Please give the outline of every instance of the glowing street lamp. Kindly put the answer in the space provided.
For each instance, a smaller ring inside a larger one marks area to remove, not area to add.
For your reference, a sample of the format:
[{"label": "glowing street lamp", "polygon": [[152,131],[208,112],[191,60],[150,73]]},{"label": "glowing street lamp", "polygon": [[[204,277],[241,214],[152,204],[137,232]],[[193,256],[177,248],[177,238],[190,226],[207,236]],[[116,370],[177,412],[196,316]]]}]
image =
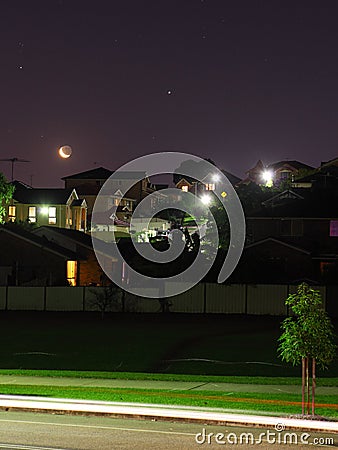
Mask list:
[{"label": "glowing street lamp", "polygon": [[214,182],[218,182],[220,180],[220,176],[218,174],[214,174],[213,176],[212,174],[212,179]]},{"label": "glowing street lamp", "polygon": [[211,199],[212,200],[210,195],[206,194],[204,194],[200,199],[203,204],[205,205],[209,205],[211,203]]},{"label": "glowing street lamp", "polygon": [[270,170],[266,170],[262,172],[262,177],[265,182],[265,186],[270,187],[272,187],[273,183],[273,172]]}]

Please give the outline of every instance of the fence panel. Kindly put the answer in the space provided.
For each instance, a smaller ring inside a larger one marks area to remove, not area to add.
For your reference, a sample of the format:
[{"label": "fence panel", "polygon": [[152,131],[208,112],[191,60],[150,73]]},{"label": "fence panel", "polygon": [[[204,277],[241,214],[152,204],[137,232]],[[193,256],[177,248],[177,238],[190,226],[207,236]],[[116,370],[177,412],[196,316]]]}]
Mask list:
[{"label": "fence panel", "polygon": [[8,289],[4,286],[1,286],[0,289],[0,310],[5,310],[6,308],[6,289]]},{"label": "fence panel", "polygon": [[46,311],[83,311],[83,303],[84,287],[46,287]]},{"label": "fence panel", "polygon": [[170,312],[188,313],[204,313],[204,288],[203,284],[198,284],[191,289],[180,294],[172,297],[168,297],[169,307]]},{"label": "fence panel", "polygon": [[15,287],[13,286],[8,288],[8,292],[7,307],[8,310],[44,310],[44,287]]},{"label": "fence panel", "polygon": [[287,315],[287,308],[285,304],[285,301],[287,297],[288,289],[287,285],[248,285],[247,290],[247,314],[276,315]]},{"label": "fence panel", "polygon": [[224,313],[245,314],[245,303],[246,289],[245,285],[224,285],[211,283],[207,283],[206,288],[206,313]]}]

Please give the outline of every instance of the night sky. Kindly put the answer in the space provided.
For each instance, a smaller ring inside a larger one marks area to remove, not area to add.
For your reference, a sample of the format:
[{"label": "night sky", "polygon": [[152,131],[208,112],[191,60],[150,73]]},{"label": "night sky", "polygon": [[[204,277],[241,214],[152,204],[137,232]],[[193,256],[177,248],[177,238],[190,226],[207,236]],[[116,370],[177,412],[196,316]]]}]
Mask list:
[{"label": "night sky", "polygon": [[[294,1],[142,0],[80,0],[1,0],[0,5],[0,112],[1,158],[17,157],[32,160],[15,166],[15,177],[38,187],[63,186],[60,177],[98,166],[114,169],[138,156],[161,151],[182,151],[213,159],[221,167],[241,177],[260,158],[266,164],[285,159],[296,159],[315,166],[338,155],[338,1]],[[62,161],[57,154],[58,146],[67,144],[73,147],[73,157]],[[0,162],[0,171],[10,178],[10,163]]]}]

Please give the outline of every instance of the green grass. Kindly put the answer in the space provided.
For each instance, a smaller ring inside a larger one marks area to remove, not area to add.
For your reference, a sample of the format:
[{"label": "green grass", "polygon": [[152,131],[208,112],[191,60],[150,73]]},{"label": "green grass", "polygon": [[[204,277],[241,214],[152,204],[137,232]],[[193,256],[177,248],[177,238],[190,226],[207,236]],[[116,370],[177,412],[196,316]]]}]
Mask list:
[{"label": "green grass", "polygon": [[[273,414],[298,414],[301,409],[299,395],[285,394],[229,393],[221,393],[213,391],[183,391],[132,389],[117,389],[94,387],[85,387],[32,386],[0,385],[0,394],[33,395],[50,397],[123,402],[148,403],[166,405],[181,405],[198,407],[217,408],[228,411],[239,411],[251,413],[263,412]],[[317,397],[317,403],[316,414],[332,418],[338,418],[338,396],[328,396],[322,395]]]},{"label": "green grass", "polygon": [[[197,376],[212,376],[227,377],[239,376],[244,377],[300,377],[300,367],[294,368],[280,360],[277,355],[278,339],[281,333],[280,328],[281,318],[267,317],[226,315],[160,314],[110,314],[102,321],[98,315],[75,313],[25,313],[3,312],[0,315],[0,367],[4,369],[29,370],[99,372],[148,373],[151,378],[154,374],[172,376],[171,374]],[[338,377],[338,359],[324,372],[318,371],[318,379]]]},{"label": "green grass", "polygon": [[[48,370],[36,370],[14,369],[0,369],[0,375],[25,376],[54,377],[82,378],[105,379],[144,380],[160,381],[197,382],[248,384],[265,385],[301,385],[301,377],[267,377],[229,376],[196,375],[172,374],[150,373],[128,372],[111,372],[89,371]],[[317,386],[338,386],[338,378],[317,378]]]}]

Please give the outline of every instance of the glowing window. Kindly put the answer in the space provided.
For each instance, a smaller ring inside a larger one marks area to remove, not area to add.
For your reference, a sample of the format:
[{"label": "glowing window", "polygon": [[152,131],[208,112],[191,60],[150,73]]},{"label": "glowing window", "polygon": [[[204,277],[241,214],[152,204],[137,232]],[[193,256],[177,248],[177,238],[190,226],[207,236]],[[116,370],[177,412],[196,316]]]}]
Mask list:
[{"label": "glowing window", "polygon": [[10,221],[15,221],[16,219],[16,206],[9,206],[8,214],[9,220]]},{"label": "glowing window", "polygon": [[73,261],[69,260],[71,261],[67,261],[67,279],[70,285],[72,286],[76,286],[77,268],[77,261]]},{"label": "glowing window", "polygon": [[184,192],[188,192],[188,187],[189,186],[185,185],[183,186],[182,186],[181,190]]},{"label": "glowing window", "polygon": [[207,190],[211,191],[215,190],[215,184],[213,183],[208,183],[205,185],[206,189]]},{"label": "glowing window", "polygon": [[56,224],[57,220],[56,219],[56,207],[49,207],[48,211],[49,217],[49,224],[52,225]]},{"label": "glowing window", "polygon": [[34,223],[36,222],[36,208],[35,206],[31,206],[30,208],[29,206],[28,212],[28,216],[29,222]]}]

